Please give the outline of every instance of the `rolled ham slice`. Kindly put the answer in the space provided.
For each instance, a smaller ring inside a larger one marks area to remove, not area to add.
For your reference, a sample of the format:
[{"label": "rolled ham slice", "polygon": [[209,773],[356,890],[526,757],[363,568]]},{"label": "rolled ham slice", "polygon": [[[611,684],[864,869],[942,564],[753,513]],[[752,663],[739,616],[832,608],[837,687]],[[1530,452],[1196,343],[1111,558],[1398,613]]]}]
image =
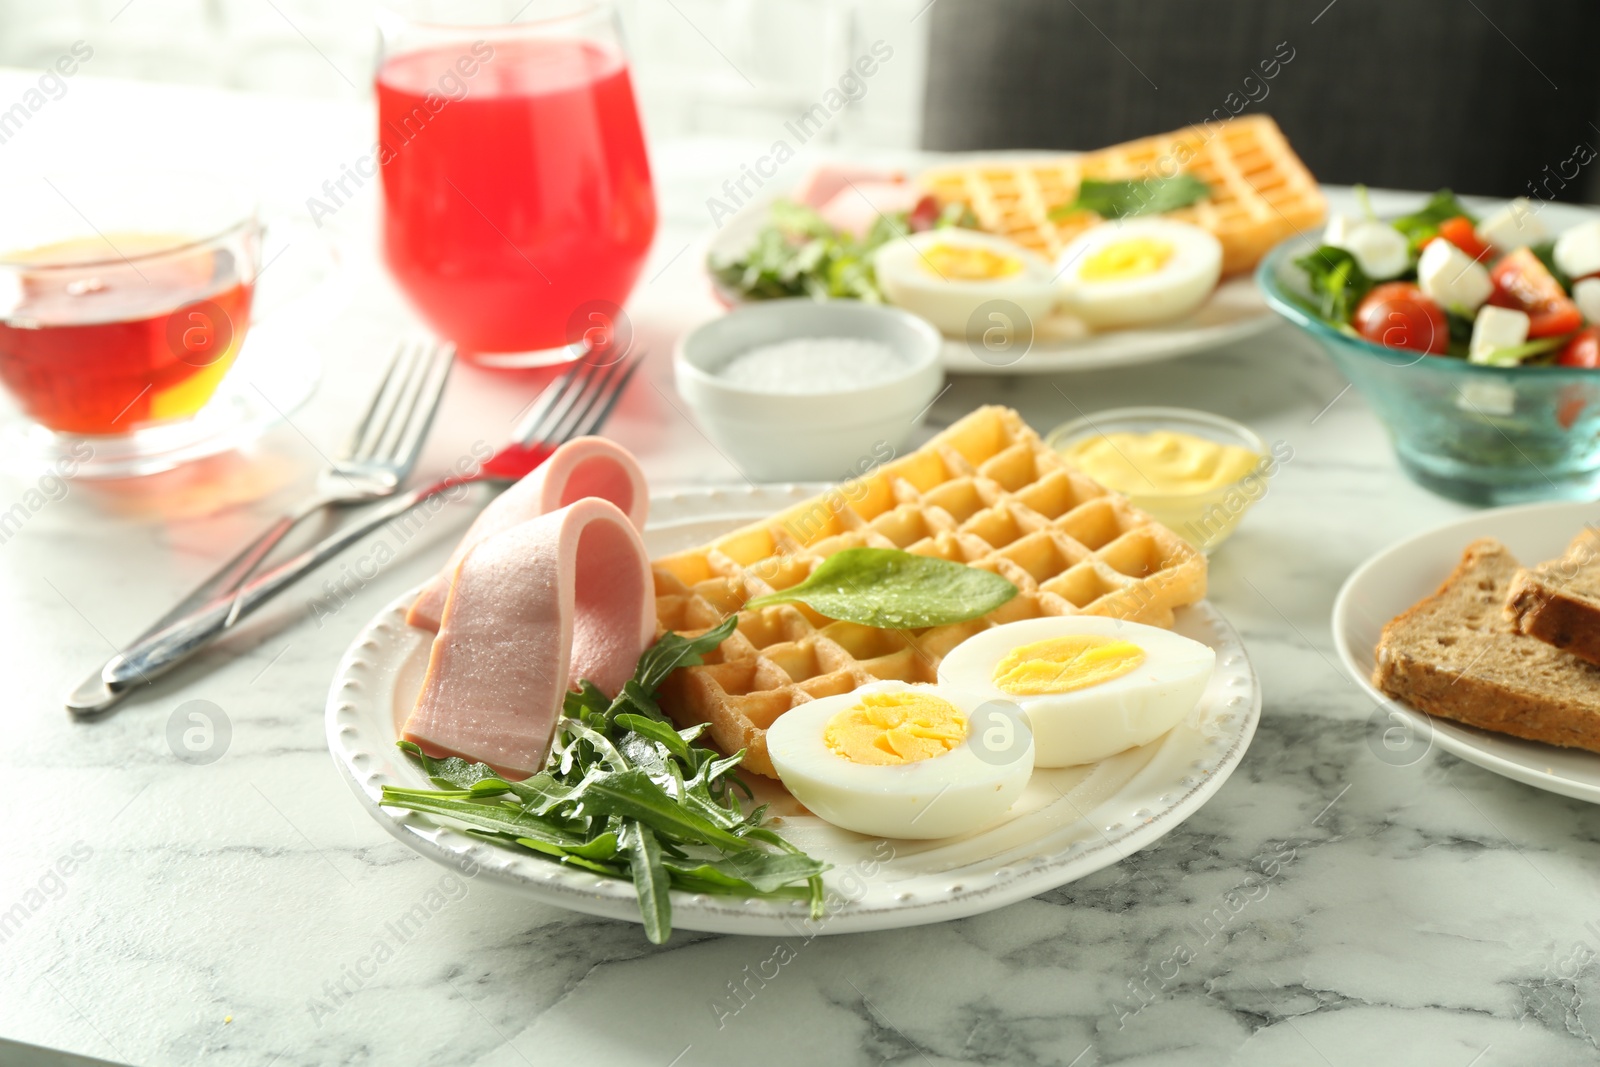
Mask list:
[{"label": "rolled ham slice", "polygon": [[907,182],[904,173],[898,170],[838,163],[822,163],[812,170],[791,190],[790,199],[819,211],[849,186],[866,183],[879,184],[899,184]]},{"label": "rolled ham slice", "polygon": [[587,497],[597,497],[614,503],[637,529],[643,530],[648,510],[648,487],[638,463],[630,452],[606,438],[588,436],[575,439],[558,447],[539,467],[507,489],[478,515],[440,574],[431,581],[408,611],[408,624],[437,632],[453,577],[465,556],[475,545],[496,534]]},{"label": "rolled ham slice", "polygon": [[436,757],[453,755],[488,764],[498,772],[519,781],[541,770],[569,687],[586,678],[613,698],[629,678],[655,634],[653,583],[646,550],[630,517],[608,500],[587,498],[485,538],[466,551],[451,586],[418,702],[403,728],[403,736]]}]

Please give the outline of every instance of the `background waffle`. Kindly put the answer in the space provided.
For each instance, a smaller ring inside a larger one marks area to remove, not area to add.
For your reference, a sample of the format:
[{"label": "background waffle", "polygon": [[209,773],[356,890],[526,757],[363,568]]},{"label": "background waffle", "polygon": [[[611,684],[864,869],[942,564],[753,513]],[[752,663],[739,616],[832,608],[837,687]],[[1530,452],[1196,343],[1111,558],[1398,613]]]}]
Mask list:
[{"label": "background waffle", "polygon": [[[678,670],[662,689],[663,708],[682,726],[709,721],[711,738],[725,753],[748,749],[744,768],[775,778],[766,748],[765,729],[793,705],[883,679],[932,682],[942,655],[967,637],[991,625],[1044,615],[1096,614],[1170,627],[1175,607],[1197,602],[1205,593],[1206,561],[1193,547],[1125,500],[1072,469],[1008,408],[977,409],[923,447],[861,478],[696,549],[660,558],[654,564],[659,629],[699,634],[737,611],[739,628],[701,665]],[[1018,585],[1019,595],[989,615],[964,623],[911,631],[887,630],[827,619],[798,604],[741,611],[747,599],[796,584],[830,553],[860,545],[900,548],[996,571]]]},{"label": "background waffle", "polygon": [[1040,161],[989,161],[930,170],[920,177],[921,184],[943,203],[962,202],[969,206],[983,229],[1006,236],[1053,261],[1071,240],[1102,221],[1098,215],[1083,211],[1053,222],[1049,210],[1074,200],[1082,178],[1139,179],[1188,172],[1206,181],[1212,191],[1208,199],[1162,216],[1197,225],[1215,234],[1223,246],[1225,275],[1248,270],[1277,242],[1321,223],[1327,208],[1319,187],[1270,117],[1250,116],[1187,128],[1092,152]]}]

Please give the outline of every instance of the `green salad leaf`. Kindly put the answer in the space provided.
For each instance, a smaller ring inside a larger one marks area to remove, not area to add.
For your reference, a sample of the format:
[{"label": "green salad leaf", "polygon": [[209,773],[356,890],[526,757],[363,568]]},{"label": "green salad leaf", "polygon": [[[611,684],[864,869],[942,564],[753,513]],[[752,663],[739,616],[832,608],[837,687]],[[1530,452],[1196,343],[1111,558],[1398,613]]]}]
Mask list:
[{"label": "green salad leaf", "polygon": [[[878,248],[913,231],[911,212],[880,213],[864,237],[835,229],[815,209],[781,198],[770,206],[767,222],[749,248],[741,255],[721,260],[714,258],[707,265],[714,278],[738,299],[749,300],[802,297],[817,299],[857,299],[875,304],[883,301],[871,259]],[[965,205],[954,203],[945,206],[931,221],[932,227],[971,226],[976,222]],[[921,219],[918,225],[927,225],[930,220]]]},{"label": "green salad leaf", "polygon": [[764,825],[765,806],[744,812],[736,794],[752,795],[735,773],[744,752],[729,757],[694,743],[706,726],[677,730],[663,715],[654,697],[659,685],[678,667],[698,663],[732,633],[738,620],[732,617],[696,638],[668,632],[640,657],[634,677],[613,701],[587,680],[567,696],[547,769],[521,782],[508,782],[486,765],[457,758],[433,759],[409,741],[398,744],[440,788],[432,790],[384,786],[381,804],[436,816],[464,826],[474,836],[635,885],[646,933],[653,943],[663,943],[671,934],[671,889],[748,897],[809,899],[813,919],[822,915],[822,874],[830,866],[805,854]]},{"label": "green salad leaf", "polygon": [[1469,357],[1470,362],[1485,365],[1507,367],[1535,361],[1539,357],[1556,351],[1566,344],[1571,335],[1559,335],[1550,337],[1532,339],[1516,345],[1506,346],[1481,354],[1475,358]]},{"label": "green salad leaf", "polygon": [[1360,301],[1374,286],[1350,251],[1330,245],[1325,245],[1293,262],[1306,272],[1310,291],[1316,300],[1315,312],[1340,328],[1347,328]]},{"label": "green salad leaf", "polygon": [[1552,239],[1530,246],[1529,250],[1542,264],[1567,293],[1571,294],[1574,284],[1574,279],[1558,267],[1554,258],[1554,251],[1555,241]]},{"label": "green salad leaf", "polygon": [[1476,223],[1477,219],[1450,189],[1441,189],[1433,194],[1421,209],[1410,214],[1394,219],[1391,224],[1407,238],[1413,257],[1417,255],[1422,244],[1437,234],[1441,224],[1451,218],[1463,216]]},{"label": "green salad leaf", "polygon": [[1091,211],[1106,219],[1118,219],[1169,212],[1189,206],[1207,197],[1211,189],[1205,181],[1189,173],[1181,173],[1175,176],[1128,180],[1104,180],[1087,178],[1082,181],[1075,200],[1050,210],[1051,220],[1058,220],[1082,211]]},{"label": "green salad leaf", "polygon": [[798,601],[829,618],[881,628],[912,629],[962,622],[994,611],[1017,594],[1017,588],[1002,576],[983,569],[895,549],[859,547],[843,550],[825,558],[804,582],[745,603],[751,609]]}]

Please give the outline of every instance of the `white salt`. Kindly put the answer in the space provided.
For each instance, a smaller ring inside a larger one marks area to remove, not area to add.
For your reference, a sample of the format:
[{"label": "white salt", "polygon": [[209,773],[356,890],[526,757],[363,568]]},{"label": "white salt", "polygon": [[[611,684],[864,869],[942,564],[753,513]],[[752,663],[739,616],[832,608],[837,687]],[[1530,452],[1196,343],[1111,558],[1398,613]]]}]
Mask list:
[{"label": "white salt", "polygon": [[902,377],[908,366],[889,346],[881,342],[845,337],[806,337],[756,347],[732,359],[718,370],[717,377],[730,384],[754,391],[778,394],[808,394],[840,392],[874,385]]}]

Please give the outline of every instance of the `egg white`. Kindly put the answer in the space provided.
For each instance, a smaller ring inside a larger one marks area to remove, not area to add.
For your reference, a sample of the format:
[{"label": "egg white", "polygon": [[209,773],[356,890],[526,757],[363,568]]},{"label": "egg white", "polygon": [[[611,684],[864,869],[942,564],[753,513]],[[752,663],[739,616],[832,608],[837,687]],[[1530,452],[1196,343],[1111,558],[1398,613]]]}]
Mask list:
[{"label": "egg white", "polygon": [[[938,671],[939,683],[980,698],[1012,700],[1021,706],[1033,730],[1036,766],[1054,768],[1091,763],[1155,740],[1178,724],[1196,706],[1214,670],[1215,651],[1205,645],[1160,628],[1104,617],[1078,615],[1043,617],[1000,625],[981,632],[958,645],[942,659]],[[1146,656],[1137,668],[1119,677],[1072,692],[1015,697],[993,684],[995,666],[1014,649],[1034,642],[1076,634],[1091,634],[1126,640],[1142,647]]]},{"label": "egg white", "polygon": [[[973,230],[950,227],[916,233],[881,246],[873,256],[878,285],[889,302],[929,321],[944,334],[958,338],[967,336],[974,315],[989,301],[1004,300],[1013,303],[1032,321],[1034,330],[1051,313],[1059,297],[1048,261],[1004,237]],[[945,279],[934,273],[925,258],[928,248],[937,245],[982,248],[1017,259],[1022,265],[1021,273],[1005,278],[982,280]],[[975,331],[979,335],[992,324],[985,317]],[[1020,325],[1009,321],[1003,324],[1013,329]]]},{"label": "egg white", "polygon": [[[1143,325],[1177,319],[1196,310],[1217,286],[1222,270],[1222,246],[1214,235],[1198,226],[1166,219],[1153,218],[1109,222],[1092,228],[1067,245],[1057,260],[1062,309],[1098,330]],[[1164,241],[1173,248],[1173,254],[1156,272],[1125,279],[1085,280],[1080,274],[1094,255],[1108,246],[1140,237]]]},{"label": "egg white", "polygon": [[[986,701],[942,687],[887,681],[864,686],[854,691],[797,705],[779,716],[767,731],[768,754],[783,784],[805,808],[831,824],[862,834],[901,839],[935,839],[973,832],[1000,821],[1023,791],[1034,767],[1033,741],[1024,718],[1015,714],[1002,758],[976,750],[974,743],[983,744],[978,728],[993,728],[995,720],[980,711]],[[832,751],[824,741],[824,730],[832,717],[854,706],[867,692],[925,690],[948,701],[968,716],[969,732],[966,742],[942,755],[903,765],[867,765],[855,763]]]}]

